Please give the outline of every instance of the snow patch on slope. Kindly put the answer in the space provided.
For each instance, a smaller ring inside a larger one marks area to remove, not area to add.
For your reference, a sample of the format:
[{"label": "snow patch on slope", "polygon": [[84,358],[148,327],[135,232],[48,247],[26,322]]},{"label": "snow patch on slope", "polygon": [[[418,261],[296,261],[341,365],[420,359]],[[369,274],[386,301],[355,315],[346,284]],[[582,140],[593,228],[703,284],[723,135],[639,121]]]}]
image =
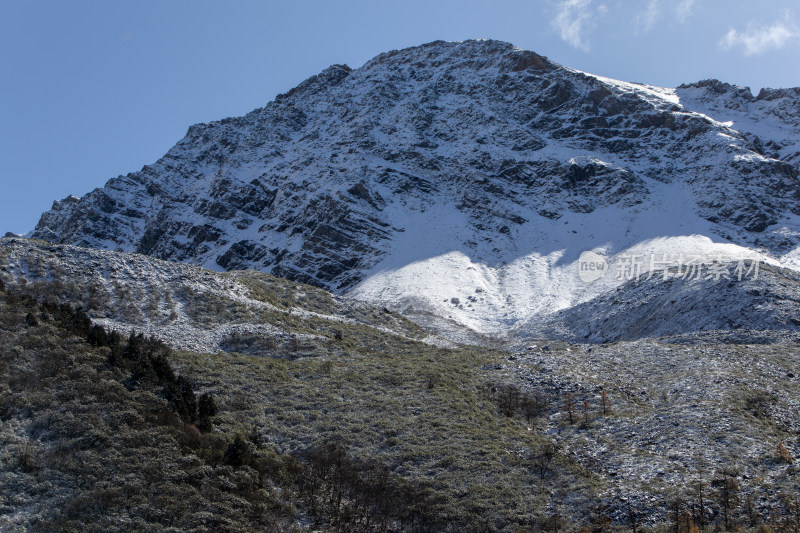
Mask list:
[{"label": "snow patch on slope", "polygon": [[[348,295],[364,301],[376,302],[406,313],[430,313],[451,319],[484,334],[503,334],[524,323],[588,301],[625,283],[629,278],[612,268],[628,256],[643,258],[642,278],[650,271],[648,260],[653,256],[674,258],[679,254],[715,260],[758,260],[777,264],[782,263],[754,250],[707,236],[710,223],[694,214],[693,203],[685,184],[654,184],[653,201],[632,212],[611,206],[586,214],[571,213],[557,220],[543,218],[511,230],[514,247],[493,248],[494,241],[470,248],[458,246],[466,229],[461,211],[442,208],[409,216],[404,232],[389,255],[370,272]],[[591,283],[583,282],[578,276],[578,259],[583,251],[594,251],[603,255],[612,267],[604,277]]]}]

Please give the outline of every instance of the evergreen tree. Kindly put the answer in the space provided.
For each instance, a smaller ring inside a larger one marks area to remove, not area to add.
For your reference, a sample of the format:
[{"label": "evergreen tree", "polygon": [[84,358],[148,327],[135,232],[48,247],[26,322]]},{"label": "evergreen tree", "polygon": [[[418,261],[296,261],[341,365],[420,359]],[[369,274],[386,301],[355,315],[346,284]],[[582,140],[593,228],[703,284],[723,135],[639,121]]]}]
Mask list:
[{"label": "evergreen tree", "polygon": [[208,393],[203,393],[198,400],[198,428],[202,431],[207,432],[211,430],[212,426],[211,417],[218,415],[219,410],[212,394]]}]

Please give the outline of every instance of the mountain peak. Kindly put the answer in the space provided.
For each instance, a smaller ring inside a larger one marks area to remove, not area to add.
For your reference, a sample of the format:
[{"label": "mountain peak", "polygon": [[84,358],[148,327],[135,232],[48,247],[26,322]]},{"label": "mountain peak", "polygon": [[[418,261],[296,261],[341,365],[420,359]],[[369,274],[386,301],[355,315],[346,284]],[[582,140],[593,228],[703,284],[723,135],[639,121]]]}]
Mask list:
[{"label": "mountain peak", "polygon": [[290,97],[299,93],[315,92],[329,86],[333,86],[339,83],[354,70],[345,64],[334,64],[324,70],[318,74],[307,79],[297,86],[284,93],[280,94],[276,97],[276,101],[280,101]]},{"label": "mountain peak", "polygon": [[515,71],[531,68],[541,70],[558,66],[546,58],[535,53],[521,49],[508,42],[489,39],[476,39],[463,41],[435,41],[421,45],[383,53],[364,64],[363,69],[370,69],[387,64],[395,66],[411,66],[419,68],[461,65],[477,69],[493,66]]},{"label": "mountain peak", "polygon": [[729,94],[733,95],[746,101],[750,101],[754,99],[751,89],[748,87],[731,84],[715,79],[711,78],[692,83],[686,83],[679,86],[678,89],[702,89],[710,94],[719,96]]}]

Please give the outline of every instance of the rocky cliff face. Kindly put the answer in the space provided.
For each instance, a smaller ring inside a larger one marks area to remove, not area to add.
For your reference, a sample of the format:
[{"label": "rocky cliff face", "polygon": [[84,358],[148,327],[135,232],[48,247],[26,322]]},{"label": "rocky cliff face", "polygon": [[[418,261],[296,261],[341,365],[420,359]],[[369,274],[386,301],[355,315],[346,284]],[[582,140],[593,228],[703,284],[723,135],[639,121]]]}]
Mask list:
[{"label": "rocky cliff face", "polygon": [[684,105],[707,113],[722,121],[729,121],[734,129],[738,131],[751,141],[754,149],[763,156],[792,163],[796,168],[800,162],[800,88],[780,89],[763,88],[755,97],[747,87],[738,87],[712,79],[679,86],[676,92]]},{"label": "rocky cliff face", "polygon": [[[561,283],[556,271],[582,249],[602,248],[612,254],[656,238],[703,234],[712,241],[756,248],[779,260],[799,245],[800,90],[763,90],[756,98],[746,89],[710,81],[668,89],[615,81],[563,67],[539,55],[496,40],[455,43],[439,42],[379,55],[358,69],[336,64],[243,117],[196,125],[160,160],[78,198],[71,197],[54,204],[38,223],[33,236],[55,242],[133,252],[225,270],[251,268],[363,297],[422,308],[476,326],[471,317],[506,323],[573,304],[591,295]],[[472,309],[454,307],[438,289],[463,273],[470,296],[481,289]],[[406,268],[453,253],[467,261],[443,261],[423,279],[408,284]],[[558,285],[536,305],[530,305],[509,280],[537,287]]]}]

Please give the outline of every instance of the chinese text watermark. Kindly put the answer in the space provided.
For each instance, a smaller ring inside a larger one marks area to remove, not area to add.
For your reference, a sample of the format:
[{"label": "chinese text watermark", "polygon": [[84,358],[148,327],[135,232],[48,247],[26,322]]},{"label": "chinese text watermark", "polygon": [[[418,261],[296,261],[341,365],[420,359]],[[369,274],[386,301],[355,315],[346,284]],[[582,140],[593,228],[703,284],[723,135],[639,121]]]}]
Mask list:
[{"label": "chinese text watermark", "polygon": [[606,257],[594,252],[588,251],[582,253],[578,261],[578,276],[582,281],[589,283],[608,275],[617,281],[648,280],[657,277],[661,279],[708,280],[712,281],[758,279],[760,260],[752,258],[734,258],[730,256],[711,257],[701,254],[677,253],[621,254],[613,257],[610,262]]}]

